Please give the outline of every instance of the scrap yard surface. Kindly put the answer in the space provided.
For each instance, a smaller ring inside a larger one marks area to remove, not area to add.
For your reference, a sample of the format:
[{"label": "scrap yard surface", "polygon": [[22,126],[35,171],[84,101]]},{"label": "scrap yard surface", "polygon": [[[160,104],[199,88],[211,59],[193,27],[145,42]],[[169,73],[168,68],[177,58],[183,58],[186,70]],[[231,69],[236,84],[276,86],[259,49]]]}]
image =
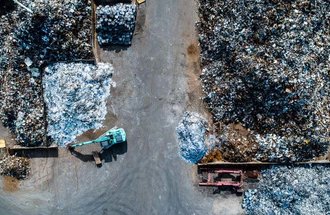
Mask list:
[{"label": "scrap yard surface", "polygon": [[265,215],[328,215],[330,210],[330,5],[328,0],[197,0],[0,0],[0,215],[87,215],[92,214],[123,215]]},{"label": "scrap yard surface", "polygon": [[[169,1],[149,1],[139,6],[136,30],[133,39],[132,46],[120,51],[112,50],[106,51],[100,50],[100,61],[112,63],[115,71],[113,78],[116,85],[111,91],[111,97],[107,105],[108,113],[103,128],[96,133],[90,132],[79,138],[83,141],[94,139],[116,124],[124,127],[127,132],[127,146],[115,148],[110,152],[116,155],[116,160],[109,154],[104,154],[106,164],[100,168],[94,168],[94,162],[82,162],[94,159],[88,155],[89,151],[82,149],[77,157],[72,156],[67,150],[59,148],[58,154],[51,151],[42,152],[42,156],[37,152],[32,152],[30,177],[26,180],[19,182],[19,189],[14,192],[6,192],[1,189],[0,202],[0,213],[11,214],[167,214],[212,214],[220,211],[227,207],[230,214],[237,214],[241,212],[239,200],[229,197],[224,198],[225,204],[213,204],[216,200],[198,191],[193,182],[194,170],[191,165],[184,163],[179,156],[175,134],[175,127],[188,102],[186,77],[196,63],[191,61],[191,54],[186,51],[191,44],[197,47],[197,37],[195,31],[195,23],[197,19],[197,7],[193,1],[187,0],[180,1],[173,0]],[[233,209],[227,205],[236,205]]]}]

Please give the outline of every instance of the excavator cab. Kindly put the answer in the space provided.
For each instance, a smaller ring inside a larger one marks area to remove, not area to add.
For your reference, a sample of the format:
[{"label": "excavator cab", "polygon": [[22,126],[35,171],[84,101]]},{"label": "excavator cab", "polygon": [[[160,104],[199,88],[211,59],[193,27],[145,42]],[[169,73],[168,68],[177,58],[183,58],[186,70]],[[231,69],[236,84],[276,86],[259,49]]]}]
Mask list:
[{"label": "excavator cab", "polygon": [[104,138],[103,137],[104,141],[100,141],[100,146],[101,144],[102,149],[107,149],[111,147],[113,145],[125,142],[126,140],[126,134],[124,130],[125,129],[120,128],[116,128],[108,131],[104,136],[108,138]]}]

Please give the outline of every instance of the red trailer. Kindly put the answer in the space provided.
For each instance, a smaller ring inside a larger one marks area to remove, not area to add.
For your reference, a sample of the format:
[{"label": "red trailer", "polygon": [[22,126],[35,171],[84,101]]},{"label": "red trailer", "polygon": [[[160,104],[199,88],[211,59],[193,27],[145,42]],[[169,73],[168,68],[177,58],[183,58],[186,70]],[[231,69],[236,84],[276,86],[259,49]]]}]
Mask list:
[{"label": "red trailer", "polygon": [[242,170],[230,170],[218,169],[216,170],[207,172],[207,178],[203,178],[202,182],[199,183],[200,186],[204,186],[223,187],[232,187],[238,194],[242,194],[243,192],[242,185],[243,187],[243,174]]}]

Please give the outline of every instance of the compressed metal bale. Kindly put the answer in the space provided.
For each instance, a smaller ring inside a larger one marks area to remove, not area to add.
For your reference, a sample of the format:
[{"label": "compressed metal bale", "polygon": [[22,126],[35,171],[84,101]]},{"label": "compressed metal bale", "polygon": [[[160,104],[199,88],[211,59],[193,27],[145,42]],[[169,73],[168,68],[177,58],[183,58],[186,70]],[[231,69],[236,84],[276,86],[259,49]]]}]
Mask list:
[{"label": "compressed metal bale", "polygon": [[106,45],[115,44],[126,45],[130,45],[135,27],[136,21],[136,17],[137,9],[135,4],[126,4],[120,3],[112,6],[107,5],[102,7],[102,5],[98,6],[96,11],[97,19],[96,25],[97,37],[98,41],[101,46]]}]

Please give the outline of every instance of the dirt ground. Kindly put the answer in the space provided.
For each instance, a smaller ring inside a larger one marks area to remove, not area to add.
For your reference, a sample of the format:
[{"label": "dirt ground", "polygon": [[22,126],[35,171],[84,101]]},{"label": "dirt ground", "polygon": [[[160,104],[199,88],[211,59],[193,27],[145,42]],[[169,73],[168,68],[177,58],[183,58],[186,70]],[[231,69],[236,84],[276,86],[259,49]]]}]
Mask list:
[{"label": "dirt ground", "polygon": [[103,153],[104,162],[102,168],[96,168],[91,156],[91,151],[99,149],[97,145],[80,149],[75,156],[62,148],[58,152],[30,153],[32,169],[30,178],[20,182],[18,188],[8,193],[6,182],[0,183],[0,214],[12,215],[17,214],[66,214],[70,215],[81,214],[115,214],[176,214],[214,214],[235,215],[243,213],[240,204],[241,199],[232,194],[227,195],[219,194],[209,195],[199,189],[196,183],[196,167],[183,162],[178,153],[178,145],[175,134],[175,128],[185,110],[198,111],[208,116],[200,100],[201,94],[198,79],[200,71],[198,54],[199,50],[195,28],[197,6],[192,0],[181,0],[157,1],[151,0],[139,9],[138,24],[132,46],[122,50],[115,49],[100,52],[100,61],[112,63],[115,69],[114,80],[116,84],[111,90],[111,97],[108,103],[108,116],[103,128],[95,133],[89,131],[78,139],[83,140],[92,139],[113,126],[123,127],[127,132],[127,144],[117,146]]}]

